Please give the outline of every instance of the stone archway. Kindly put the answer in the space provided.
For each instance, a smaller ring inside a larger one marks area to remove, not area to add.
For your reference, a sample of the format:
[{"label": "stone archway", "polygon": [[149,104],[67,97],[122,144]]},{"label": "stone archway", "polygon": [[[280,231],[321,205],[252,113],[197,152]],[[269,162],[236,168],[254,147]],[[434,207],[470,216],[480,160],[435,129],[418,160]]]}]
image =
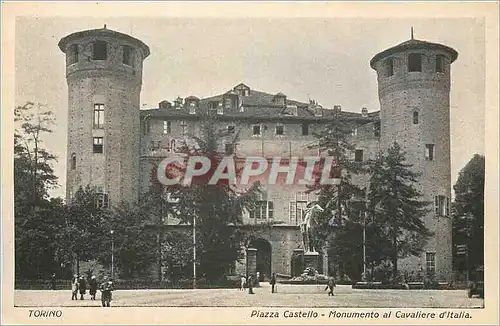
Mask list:
[{"label": "stone archway", "polygon": [[250,243],[250,247],[257,249],[256,258],[256,269],[260,274],[260,281],[265,281],[269,280],[271,275],[272,269],[271,263],[272,255],[272,251],[271,244],[266,240],[259,238],[254,240]]}]

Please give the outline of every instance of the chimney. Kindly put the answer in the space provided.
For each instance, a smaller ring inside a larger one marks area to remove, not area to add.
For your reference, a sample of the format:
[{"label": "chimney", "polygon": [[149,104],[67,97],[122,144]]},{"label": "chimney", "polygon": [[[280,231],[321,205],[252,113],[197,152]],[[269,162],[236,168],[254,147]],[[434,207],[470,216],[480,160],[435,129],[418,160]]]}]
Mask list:
[{"label": "chimney", "polygon": [[159,103],[159,108],[162,109],[170,109],[171,107],[171,103],[168,101],[164,100],[160,102]]},{"label": "chimney", "polygon": [[367,116],[368,118],[368,109],[365,107],[363,107],[361,111],[362,117],[366,118]]},{"label": "chimney", "polygon": [[340,113],[341,111],[341,106],[339,105],[334,105],[334,112],[336,113]]}]

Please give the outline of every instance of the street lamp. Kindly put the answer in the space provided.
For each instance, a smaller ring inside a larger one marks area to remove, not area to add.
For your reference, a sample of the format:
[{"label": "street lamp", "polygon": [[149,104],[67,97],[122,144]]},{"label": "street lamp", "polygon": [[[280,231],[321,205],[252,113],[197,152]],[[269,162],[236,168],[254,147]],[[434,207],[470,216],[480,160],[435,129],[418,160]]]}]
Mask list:
[{"label": "street lamp", "polygon": [[114,240],[113,233],[114,235],[114,230],[112,230],[110,231],[112,243],[111,252],[111,278],[114,279]]},{"label": "street lamp", "polygon": [[196,289],[196,215],[193,215],[193,230],[192,228],[193,236],[193,289]]},{"label": "street lamp", "polygon": [[363,204],[363,221],[362,225],[363,229],[362,237],[363,259],[363,269],[362,280],[366,282],[366,268],[367,264],[366,259],[366,228],[367,208],[368,202],[367,193],[366,196],[362,198],[356,198],[351,200],[351,202],[358,202],[362,204]]}]

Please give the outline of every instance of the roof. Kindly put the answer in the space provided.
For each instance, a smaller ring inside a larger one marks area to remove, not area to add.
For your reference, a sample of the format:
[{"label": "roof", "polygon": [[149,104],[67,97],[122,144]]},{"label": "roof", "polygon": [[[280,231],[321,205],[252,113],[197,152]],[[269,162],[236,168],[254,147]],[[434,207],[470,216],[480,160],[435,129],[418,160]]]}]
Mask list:
[{"label": "roof", "polygon": [[78,39],[88,37],[99,37],[106,36],[120,39],[125,40],[136,45],[137,47],[141,48],[144,53],[144,58],[150,55],[150,50],[148,46],[140,40],[133,37],[129,35],[105,28],[95,29],[76,32],[66,36],[59,41],[58,45],[61,51],[65,52],[68,44]]},{"label": "roof", "polygon": [[[248,96],[242,96],[238,97],[242,100],[245,109],[242,113],[237,110],[224,111],[224,114],[219,116],[222,119],[259,119],[264,118],[268,119],[291,120],[326,120],[335,118],[335,114],[334,110],[324,108],[322,117],[315,116],[315,108],[306,103],[294,100],[287,99],[286,103],[288,107],[293,106],[297,106],[297,115],[287,114],[286,108],[282,105],[280,105],[273,101],[276,95],[251,89]],[[166,117],[171,117],[191,119],[195,119],[201,115],[198,112],[208,112],[208,107],[211,102],[222,102],[225,94],[221,94],[214,96],[201,99],[198,107],[197,114],[189,114],[189,108],[185,106],[178,109],[172,108],[167,110],[163,109],[157,109],[141,110],[141,115],[148,115],[161,118]],[[379,112],[369,112],[367,117],[362,117],[361,112],[359,113],[345,111],[341,111],[340,116],[347,119],[361,120],[365,122],[375,121],[379,119]]]},{"label": "roof", "polygon": [[451,62],[454,62],[458,56],[458,52],[452,48],[441,44],[434,43],[415,39],[411,39],[395,46],[385,50],[375,55],[370,61],[370,66],[374,69],[375,63],[386,57],[391,55],[409,50],[420,49],[436,49],[444,51],[449,53],[451,57]]}]

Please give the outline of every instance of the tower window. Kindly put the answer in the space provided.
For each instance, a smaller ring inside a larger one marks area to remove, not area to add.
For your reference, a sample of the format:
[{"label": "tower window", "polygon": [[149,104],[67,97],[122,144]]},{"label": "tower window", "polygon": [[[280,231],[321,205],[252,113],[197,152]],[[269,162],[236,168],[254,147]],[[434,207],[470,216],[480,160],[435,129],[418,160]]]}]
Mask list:
[{"label": "tower window", "polygon": [[260,136],[261,134],[261,126],[259,125],[255,125],[252,127],[253,135],[256,136]]},{"label": "tower window", "polygon": [[436,72],[443,73],[444,71],[445,57],[442,55],[437,55],[436,58]]},{"label": "tower window", "polygon": [[413,114],[413,124],[419,124],[419,113],[416,111],[414,111]]},{"label": "tower window", "polygon": [[107,43],[103,41],[96,41],[92,43],[92,59],[95,60],[106,60],[107,58]]},{"label": "tower window", "polygon": [[408,55],[408,71],[411,72],[421,72],[422,70],[422,55],[417,53],[413,53]]},{"label": "tower window", "polygon": [[94,104],[94,129],[103,129],[104,127],[104,104]]},{"label": "tower window", "polygon": [[284,135],[284,125],[280,124],[277,124],[276,127],[276,135]]},{"label": "tower window", "polygon": [[433,252],[427,252],[426,255],[426,273],[428,277],[432,277],[435,275],[436,263],[435,255],[437,255]]},{"label": "tower window", "polygon": [[171,132],[171,121],[165,121],[167,120],[163,121],[163,133],[166,134],[170,134]]},{"label": "tower window", "polygon": [[123,56],[122,60],[123,64],[130,66],[132,66],[132,49],[130,46],[126,45],[124,45],[123,47],[122,45],[122,50]]},{"label": "tower window", "polygon": [[433,144],[426,144],[425,147],[425,159],[429,161],[433,161],[435,153],[434,154],[434,149],[435,145]]},{"label": "tower window", "polygon": [[301,125],[302,133],[303,136],[305,136],[309,135],[309,124],[305,123]]},{"label": "tower window", "polygon": [[386,76],[392,76],[394,73],[394,63],[393,58],[390,58],[386,60]]},{"label": "tower window", "polygon": [[69,64],[77,63],[78,61],[78,55],[79,57],[78,49],[78,45],[76,44],[72,44],[70,48],[70,55]]},{"label": "tower window", "polygon": [[435,196],[435,216],[449,216],[449,207],[450,205],[449,198],[445,196],[439,195],[440,196]]},{"label": "tower window", "polygon": [[103,137],[94,137],[93,140],[93,153],[103,153]]},{"label": "tower window", "polygon": [[76,168],[77,162],[76,155],[74,152],[71,157],[71,170],[75,170]]},{"label": "tower window", "polygon": [[109,201],[108,194],[102,193],[103,192],[98,192],[97,191],[95,201],[97,210],[98,209],[104,209],[108,208],[109,205]]},{"label": "tower window", "polygon": [[358,162],[362,162],[363,160],[363,150],[361,149],[356,149],[355,152],[355,161]]}]

